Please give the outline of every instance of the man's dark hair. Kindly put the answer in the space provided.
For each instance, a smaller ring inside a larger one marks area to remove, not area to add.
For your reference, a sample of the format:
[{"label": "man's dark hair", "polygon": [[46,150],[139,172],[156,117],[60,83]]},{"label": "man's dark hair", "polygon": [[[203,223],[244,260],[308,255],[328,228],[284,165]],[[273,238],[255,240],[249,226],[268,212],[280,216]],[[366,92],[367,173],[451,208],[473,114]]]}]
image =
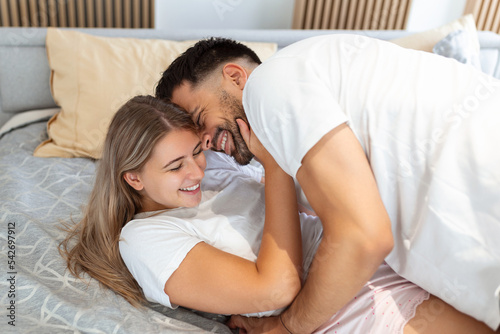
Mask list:
[{"label": "man's dark hair", "polygon": [[163,72],[162,76],[157,85],[155,93],[157,98],[171,100],[173,90],[181,84],[185,80],[195,86],[206,78],[206,76],[222,64],[240,58],[244,58],[257,64],[261,63],[259,57],[248,47],[240,43],[230,39],[212,37],[198,42],[187,50],[171,63],[169,67]]}]

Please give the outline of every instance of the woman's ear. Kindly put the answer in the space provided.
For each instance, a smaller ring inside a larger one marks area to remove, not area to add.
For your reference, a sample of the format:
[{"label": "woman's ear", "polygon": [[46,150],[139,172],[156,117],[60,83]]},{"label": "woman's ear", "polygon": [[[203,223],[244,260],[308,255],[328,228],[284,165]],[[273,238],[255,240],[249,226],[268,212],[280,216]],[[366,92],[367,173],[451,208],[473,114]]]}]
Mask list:
[{"label": "woman's ear", "polygon": [[235,63],[227,63],[223,68],[223,75],[225,78],[230,80],[233,84],[237,86],[238,86],[242,91],[244,87],[248,78],[248,75],[245,69],[241,66]]},{"label": "woman's ear", "polygon": [[134,172],[126,172],[123,176],[123,177],[128,184],[133,188],[138,191],[142,190],[144,187],[139,177],[138,173]]}]

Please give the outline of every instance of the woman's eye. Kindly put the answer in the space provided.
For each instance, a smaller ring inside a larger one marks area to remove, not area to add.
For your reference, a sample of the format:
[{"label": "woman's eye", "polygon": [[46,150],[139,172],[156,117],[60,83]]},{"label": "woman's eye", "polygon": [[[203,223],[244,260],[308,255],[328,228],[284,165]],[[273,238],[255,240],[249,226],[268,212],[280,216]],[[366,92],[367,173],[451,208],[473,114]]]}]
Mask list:
[{"label": "woman's eye", "polygon": [[168,171],[177,171],[181,169],[182,168],[182,164],[177,167],[172,168]]}]

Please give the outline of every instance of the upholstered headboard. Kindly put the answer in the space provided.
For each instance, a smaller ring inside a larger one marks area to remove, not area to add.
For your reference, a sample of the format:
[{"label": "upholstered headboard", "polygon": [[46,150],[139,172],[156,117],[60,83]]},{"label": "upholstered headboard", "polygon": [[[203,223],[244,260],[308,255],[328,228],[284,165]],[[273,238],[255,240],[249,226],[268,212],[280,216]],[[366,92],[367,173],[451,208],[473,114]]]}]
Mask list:
[{"label": "upholstered headboard", "polygon": [[[47,30],[43,28],[0,28],[0,127],[15,114],[30,110],[56,107],[50,92],[50,72],[45,47],[45,38]],[[354,33],[386,40],[402,37],[412,33],[404,31],[352,31],[330,30],[174,30],[134,29],[75,29],[94,35],[113,37],[126,37],[156,39],[185,40],[190,40],[213,36],[221,36],[246,41],[275,42],[281,48],[296,41],[319,34],[344,33]],[[499,59],[500,49],[500,35],[488,32],[479,32],[480,56],[483,71],[496,77],[500,77]]]}]

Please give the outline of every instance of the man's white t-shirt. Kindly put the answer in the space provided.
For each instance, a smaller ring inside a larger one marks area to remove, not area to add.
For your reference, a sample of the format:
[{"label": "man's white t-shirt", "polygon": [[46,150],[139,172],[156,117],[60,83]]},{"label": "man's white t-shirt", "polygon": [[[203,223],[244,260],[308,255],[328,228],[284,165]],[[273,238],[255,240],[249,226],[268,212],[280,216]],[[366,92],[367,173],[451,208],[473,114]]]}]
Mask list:
[{"label": "man's white t-shirt", "polygon": [[[169,297],[164,291],[165,283],[182,262],[191,249],[200,241],[224,251],[252,261],[256,260],[260,246],[265,215],[264,186],[261,182],[262,170],[257,167],[237,165],[233,158],[221,153],[206,151],[207,166],[202,184],[202,200],[198,207],[190,208],[181,208],[159,212],[139,214],[122,229],[119,245],[120,253],[127,267],[141,287],[147,299],[174,308],[178,306],[171,303]],[[322,235],[322,225],[317,217],[300,214],[302,228],[303,255],[304,269],[309,267]],[[251,315],[261,316],[274,314],[274,310]]]},{"label": "man's white t-shirt", "polygon": [[[392,221],[395,247],[385,260],[397,273],[441,298],[461,311],[485,322],[493,328],[500,324],[499,298],[500,272],[500,152],[500,82],[473,68],[450,59],[424,52],[405,49],[392,44],[358,35],[331,35],[310,38],[284,48],[253,71],[243,91],[243,105],[252,128],[262,143],[286,172],[295,177],[305,155],[327,132],[346,122],[360,142],[369,160],[383,201]],[[306,196],[300,191],[298,200],[308,206]]]}]

